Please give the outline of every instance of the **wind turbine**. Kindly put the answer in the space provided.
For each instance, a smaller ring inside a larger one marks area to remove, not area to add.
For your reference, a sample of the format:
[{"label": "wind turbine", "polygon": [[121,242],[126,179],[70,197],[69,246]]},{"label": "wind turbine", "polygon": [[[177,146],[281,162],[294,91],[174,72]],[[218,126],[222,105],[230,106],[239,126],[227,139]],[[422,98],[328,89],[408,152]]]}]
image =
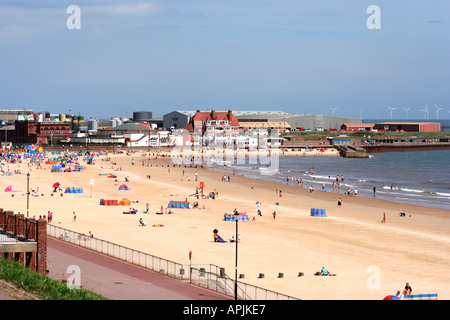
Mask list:
[{"label": "wind turbine", "polygon": [[421,109],[421,111],[424,111],[424,120],[427,120],[428,118],[429,111],[428,110],[428,106],[427,103],[424,109]]},{"label": "wind turbine", "polygon": [[439,114],[438,116],[439,110],[445,109],[443,108],[439,108],[435,103],[436,113],[436,118],[438,121],[439,118]]},{"label": "wind turbine", "polygon": [[330,110],[332,110],[332,115],[334,118],[334,111],[338,109],[339,108],[331,108],[330,106]]},{"label": "wind turbine", "polygon": [[404,108],[402,109],[406,111],[406,120],[408,120],[408,111],[412,108],[410,107],[406,108]]},{"label": "wind turbine", "polygon": [[390,120],[392,120],[392,111],[396,109],[397,108],[390,107],[388,104],[387,108],[388,107],[390,111]]}]

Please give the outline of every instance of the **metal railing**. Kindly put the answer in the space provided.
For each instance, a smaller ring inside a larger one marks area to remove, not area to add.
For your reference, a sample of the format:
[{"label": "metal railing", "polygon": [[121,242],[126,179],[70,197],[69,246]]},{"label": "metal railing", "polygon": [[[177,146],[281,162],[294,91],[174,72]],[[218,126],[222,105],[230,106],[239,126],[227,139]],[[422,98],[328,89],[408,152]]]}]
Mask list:
[{"label": "metal railing", "polygon": [[[207,271],[205,267],[187,265],[179,263],[120,245],[63,228],[54,225],[48,224],[48,236],[62,240],[118,259],[177,279],[189,281],[190,283],[231,297],[235,297],[235,281],[225,274],[224,269],[210,263]],[[298,299],[287,295],[238,281],[238,289],[237,298],[243,300],[298,300]]]}]

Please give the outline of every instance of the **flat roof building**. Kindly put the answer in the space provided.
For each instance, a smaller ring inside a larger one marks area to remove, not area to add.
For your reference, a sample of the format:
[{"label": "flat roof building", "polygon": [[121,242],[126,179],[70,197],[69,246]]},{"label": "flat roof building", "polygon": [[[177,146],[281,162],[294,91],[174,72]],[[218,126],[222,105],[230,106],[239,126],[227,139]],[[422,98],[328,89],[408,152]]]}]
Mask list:
[{"label": "flat roof building", "polygon": [[394,131],[415,132],[440,132],[441,130],[440,123],[426,122],[385,122],[381,123],[376,123],[373,129],[380,131]]}]

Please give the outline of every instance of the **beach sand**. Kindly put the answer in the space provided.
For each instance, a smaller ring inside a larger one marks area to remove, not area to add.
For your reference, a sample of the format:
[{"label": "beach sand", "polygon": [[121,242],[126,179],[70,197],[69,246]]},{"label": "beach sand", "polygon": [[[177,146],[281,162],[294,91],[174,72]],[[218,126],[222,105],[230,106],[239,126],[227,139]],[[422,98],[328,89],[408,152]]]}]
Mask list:
[{"label": "beach sand", "polygon": [[[213,230],[217,228],[222,238],[229,239],[235,234],[236,222],[224,221],[224,214],[235,209],[248,214],[249,222],[239,222],[240,241],[238,255],[238,273],[244,275],[244,282],[305,300],[379,300],[404,288],[406,282],[410,283],[414,294],[438,293],[440,300],[450,298],[448,267],[450,263],[449,246],[450,210],[429,208],[369,198],[343,196],[344,189],[339,193],[316,190],[311,195],[308,189],[230,175],[230,182],[221,181],[224,173],[205,169],[168,164],[168,158],[136,152],[130,154],[112,154],[96,157],[95,165],[85,165],[82,172],[50,173],[50,165],[42,165],[43,169],[20,164],[4,164],[3,170],[12,172],[20,167],[22,174],[0,177],[0,208],[26,214],[26,173],[31,172],[30,189],[39,188],[39,197],[30,197],[29,217],[46,215],[49,210],[53,212],[52,224],[85,234],[92,232],[95,237],[188,265],[191,250],[193,266],[213,264],[224,268],[229,277],[234,278],[235,264],[235,244],[213,242]],[[183,201],[187,198],[192,203],[198,200],[200,209],[174,209],[172,214],[156,215],[162,206],[167,207],[169,201]],[[121,206],[100,206],[100,199],[119,200],[123,198],[139,202],[129,205],[139,210],[136,215],[122,214],[130,208]],[[219,191],[216,199],[195,199],[195,191],[201,180],[205,185],[204,192]],[[60,182],[64,191],[66,187],[84,188],[81,194],[52,194],[54,182]],[[327,217],[310,217],[310,208],[326,209]],[[324,266],[337,276],[314,276]],[[130,190],[119,191],[119,185],[126,183]],[[262,217],[257,214],[257,200],[261,203]],[[139,217],[148,223],[145,227],[138,225]],[[144,214],[146,202],[150,204],[150,213]],[[12,185],[13,192],[2,192],[8,185]],[[107,178],[107,173],[115,173],[118,179]],[[399,217],[400,207],[406,212],[406,217]],[[336,204],[339,197],[343,199],[342,207]],[[386,224],[380,223],[385,212]],[[94,179],[91,196],[90,179]],[[77,216],[77,221],[73,223],[73,211]],[[275,190],[282,190],[282,198]],[[272,215],[275,209],[277,214],[275,220]],[[195,170],[199,180],[195,182]]]}]

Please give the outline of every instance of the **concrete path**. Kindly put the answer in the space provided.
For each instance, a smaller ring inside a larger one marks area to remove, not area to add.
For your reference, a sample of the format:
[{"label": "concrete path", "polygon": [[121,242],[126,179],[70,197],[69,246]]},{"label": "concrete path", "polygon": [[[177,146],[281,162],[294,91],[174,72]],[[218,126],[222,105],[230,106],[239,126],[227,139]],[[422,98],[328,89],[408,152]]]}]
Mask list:
[{"label": "concrete path", "polygon": [[184,281],[178,280],[98,253],[49,237],[48,238],[47,267],[50,277],[57,280],[67,280],[76,273],[68,266],[76,266],[80,276],[80,285],[84,288],[95,292],[113,300],[231,300],[232,298],[192,285]]}]

